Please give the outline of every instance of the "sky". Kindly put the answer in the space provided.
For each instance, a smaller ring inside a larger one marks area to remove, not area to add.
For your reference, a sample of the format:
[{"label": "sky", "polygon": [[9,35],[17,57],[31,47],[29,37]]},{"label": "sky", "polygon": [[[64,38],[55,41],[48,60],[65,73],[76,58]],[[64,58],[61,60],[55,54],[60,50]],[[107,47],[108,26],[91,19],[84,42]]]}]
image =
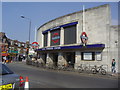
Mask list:
[{"label": "sky", "polygon": [[29,36],[28,37],[29,27],[29,23],[30,21],[24,18],[19,17],[22,15],[30,19],[31,21],[31,44],[34,41],[35,29],[39,27],[45,23],[51,20],[61,16],[75,12],[80,11],[82,10],[82,6],[85,5],[85,9],[91,8],[94,7],[105,4],[110,4],[111,9],[111,13],[112,25],[117,25],[118,17],[118,3],[116,2],[2,2],[2,31],[6,33],[7,37],[14,40],[18,40],[24,42],[28,40]]}]

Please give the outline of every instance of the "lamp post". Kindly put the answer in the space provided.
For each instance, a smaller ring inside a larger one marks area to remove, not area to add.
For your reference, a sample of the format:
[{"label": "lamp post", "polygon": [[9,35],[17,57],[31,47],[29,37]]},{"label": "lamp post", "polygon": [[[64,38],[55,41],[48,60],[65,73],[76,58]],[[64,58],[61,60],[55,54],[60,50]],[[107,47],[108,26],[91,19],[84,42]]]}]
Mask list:
[{"label": "lamp post", "polygon": [[22,16],[20,17],[28,20],[29,20],[29,42],[30,44],[30,39],[31,27],[31,19],[24,16]]},{"label": "lamp post", "polygon": [[26,17],[22,15],[21,18],[23,18],[29,20],[29,41],[28,48],[27,59],[28,57],[30,45],[30,40],[31,28],[31,19]]}]

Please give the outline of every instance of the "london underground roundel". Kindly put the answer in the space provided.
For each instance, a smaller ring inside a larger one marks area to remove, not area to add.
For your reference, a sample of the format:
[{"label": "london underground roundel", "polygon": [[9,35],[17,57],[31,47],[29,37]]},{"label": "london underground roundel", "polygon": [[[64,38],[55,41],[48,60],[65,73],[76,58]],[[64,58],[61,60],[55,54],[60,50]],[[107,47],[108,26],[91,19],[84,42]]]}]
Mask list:
[{"label": "london underground roundel", "polygon": [[60,38],[59,33],[55,33],[52,35],[52,39],[53,43],[58,43]]},{"label": "london underground roundel", "polygon": [[83,45],[85,46],[86,45],[88,40],[88,36],[87,36],[86,32],[82,32],[81,36],[80,37]]},{"label": "london underground roundel", "polygon": [[37,42],[33,42],[32,45],[33,48],[38,48],[39,44]]}]

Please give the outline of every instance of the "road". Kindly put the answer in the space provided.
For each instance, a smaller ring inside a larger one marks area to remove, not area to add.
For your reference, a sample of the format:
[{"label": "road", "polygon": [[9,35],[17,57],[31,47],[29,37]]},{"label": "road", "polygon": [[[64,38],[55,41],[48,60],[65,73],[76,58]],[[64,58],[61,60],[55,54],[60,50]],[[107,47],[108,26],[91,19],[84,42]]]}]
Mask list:
[{"label": "road", "polygon": [[54,71],[46,70],[35,67],[28,65],[27,65],[24,63],[10,63],[12,64],[7,64],[10,69],[11,67],[11,70],[20,75],[24,77],[28,76],[29,77],[30,87],[31,88],[117,88],[118,86],[118,81],[117,79],[105,78],[99,78],[96,76],[81,75],[80,74],[75,72],[73,73],[68,72]]}]

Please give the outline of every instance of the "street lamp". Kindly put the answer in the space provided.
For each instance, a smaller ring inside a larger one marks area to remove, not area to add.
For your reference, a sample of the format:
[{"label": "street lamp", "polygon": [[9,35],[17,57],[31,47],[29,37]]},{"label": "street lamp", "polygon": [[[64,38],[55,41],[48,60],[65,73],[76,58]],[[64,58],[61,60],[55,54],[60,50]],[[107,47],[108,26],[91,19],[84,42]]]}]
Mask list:
[{"label": "street lamp", "polygon": [[26,17],[22,15],[21,18],[23,18],[29,20],[29,43],[28,48],[27,59],[28,57],[30,44],[30,39],[31,27],[31,19]]},{"label": "street lamp", "polygon": [[28,20],[29,20],[29,42],[30,44],[30,39],[31,27],[31,19],[24,16],[22,16],[20,17]]}]

